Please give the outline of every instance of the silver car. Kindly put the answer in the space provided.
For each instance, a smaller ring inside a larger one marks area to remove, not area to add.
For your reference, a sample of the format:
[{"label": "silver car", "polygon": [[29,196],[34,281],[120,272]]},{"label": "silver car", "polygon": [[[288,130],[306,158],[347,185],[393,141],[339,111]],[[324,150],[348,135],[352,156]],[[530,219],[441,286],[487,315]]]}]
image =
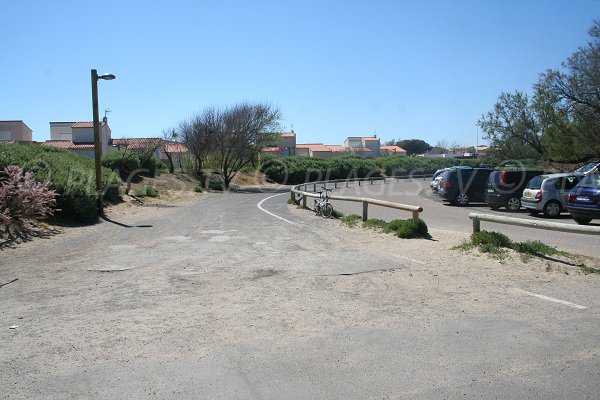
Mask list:
[{"label": "silver car", "polygon": [[580,180],[585,175],[582,173],[572,172],[570,173],[561,173],[536,176],[530,180],[523,192],[521,200],[522,205],[533,215],[543,212],[544,216],[552,218],[558,216],[562,211],[566,211],[567,200],[569,192]]}]

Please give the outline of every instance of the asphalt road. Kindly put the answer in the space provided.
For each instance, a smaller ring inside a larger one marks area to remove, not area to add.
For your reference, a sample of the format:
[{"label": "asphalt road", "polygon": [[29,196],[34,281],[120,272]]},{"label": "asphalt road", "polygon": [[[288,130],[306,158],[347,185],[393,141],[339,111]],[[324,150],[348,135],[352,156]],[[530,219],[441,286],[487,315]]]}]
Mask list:
[{"label": "asphalt road", "polygon": [[[427,223],[428,227],[466,233],[472,232],[472,224],[468,214],[473,212],[546,221],[550,221],[577,225],[568,213],[564,213],[557,219],[546,219],[542,215],[532,216],[523,208],[518,212],[510,212],[503,208],[496,211],[491,210],[487,204],[481,203],[473,203],[466,207],[453,206],[446,202],[429,188],[429,180],[416,180],[411,182],[402,181],[384,184],[378,182],[363,184],[359,187],[354,183],[348,188],[342,186],[334,193],[343,195],[376,198],[406,204],[422,206],[424,210],[420,217]],[[598,236],[557,232],[482,222],[481,229],[497,231],[505,234],[517,241],[534,240],[539,240],[549,245],[578,254],[600,257],[600,247],[598,243]],[[409,213],[393,209],[374,206],[369,207],[369,218],[377,218],[388,220],[399,218],[411,218]],[[333,201],[335,208],[347,214],[355,214],[362,215],[362,205],[357,203]],[[594,220],[589,226],[599,226],[600,220]]]},{"label": "asphalt road", "polygon": [[[439,231],[436,240],[405,241],[386,235],[340,227],[339,221],[322,219],[286,204],[288,193],[204,195],[200,200],[81,228],[0,251],[0,284],[19,279],[0,288],[0,397],[14,399],[155,399],[450,399],[463,398],[595,399],[600,391],[600,300],[598,276],[544,270],[539,265],[503,264],[485,258],[449,251],[454,236]],[[426,210],[425,219],[430,219],[435,201],[416,194]]]}]

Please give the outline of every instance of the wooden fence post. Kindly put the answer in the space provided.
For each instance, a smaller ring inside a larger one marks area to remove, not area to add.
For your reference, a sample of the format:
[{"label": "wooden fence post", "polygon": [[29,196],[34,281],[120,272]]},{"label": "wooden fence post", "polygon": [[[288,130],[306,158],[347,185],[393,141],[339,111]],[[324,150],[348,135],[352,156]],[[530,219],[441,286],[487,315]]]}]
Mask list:
[{"label": "wooden fence post", "polygon": [[363,222],[368,220],[368,202],[364,201],[362,202],[363,214],[362,218]]},{"label": "wooden fence post", "polygon": [[303,208],[307,208],[307,196],[305,195],[304,194],[302,199],[303,207]]},{"label": "wooden fence post", "polygon": [[414,223],[417,224],[418,224],[419,220],[419,212],[417,211],[413,211],[412,214],[412,218]]},{"label": "wooden fence post", "polygon": [[473,233],[480,232],[480,220],[476,217],[475,216],[472,220],[473,228]]}]

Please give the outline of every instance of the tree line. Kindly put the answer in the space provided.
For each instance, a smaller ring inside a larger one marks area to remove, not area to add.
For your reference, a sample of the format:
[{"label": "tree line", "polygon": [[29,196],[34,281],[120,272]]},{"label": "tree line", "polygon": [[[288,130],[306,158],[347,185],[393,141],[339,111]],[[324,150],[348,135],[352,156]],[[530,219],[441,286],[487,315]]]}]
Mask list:
[{"label": "tree line", "polygon": [[501,93],[493,109],[483,115],[477,124],[482,130],[484,139],[490,140],[493,155],[500,158],[527,159],[531,158],[548,161],[577,163],[600,157],[600,21],[596,20],[589,30],[590,39],[586,45],[578,48],[557,70],[549,69],[539,75],[539,79],[533,86],[533,92],[531,96],[521,91]]}]

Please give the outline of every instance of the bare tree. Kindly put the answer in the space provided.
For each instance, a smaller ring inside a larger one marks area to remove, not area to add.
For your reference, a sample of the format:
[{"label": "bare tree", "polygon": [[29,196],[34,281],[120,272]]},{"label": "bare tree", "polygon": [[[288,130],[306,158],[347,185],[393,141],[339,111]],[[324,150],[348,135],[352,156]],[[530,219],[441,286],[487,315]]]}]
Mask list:
[{"label": "bare tree", "polygon": [[169,163],[169,172],[173,174],[175,167],[173,160],[173,153],[172,155],[170,144],[177,141],[177,136],[178,138],[177,132],[173,129],[167,129],[162,132],[163,136],[162,147],[161,146],[162,151],[168,159]]},{"label": "bare tree", "polygon": [[223,120],[221,111],[212,107],[204,110],[202,113],[181,122],[176,133],[179,141],[186,146],[194,158],[196,173],[200,177],[203,173],[204,164],[207,158],[213,151],[215,147],[215,134],[223,130]]},{"label": "bare tree", "polygon": [[220,112],[215,112],[215,127],[220,126],[214,132],[214,148],[220,167],[220,174],[223,180],[225,188],[229,188],[231,181],[240,170],[257,160],[260,153],[267,144],[276,140],[281,114],[279,110],[265,104],[256,104],[242,103]]}]

